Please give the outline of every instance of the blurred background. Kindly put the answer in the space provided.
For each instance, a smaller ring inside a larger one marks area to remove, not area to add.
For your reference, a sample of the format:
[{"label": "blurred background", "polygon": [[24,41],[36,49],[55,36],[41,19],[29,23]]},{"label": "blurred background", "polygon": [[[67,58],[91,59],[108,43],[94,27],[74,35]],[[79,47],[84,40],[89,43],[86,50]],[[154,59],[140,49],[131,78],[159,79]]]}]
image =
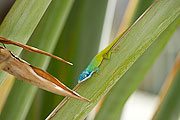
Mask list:
[{"label": "blurred background", "polygon": [[[122,33],[127,28],[155,1],[153,0],[86,0],[66,0],[69,2],[66,3],[62,0],[63,6],[65,10],[67,8],[65,17],[62,15],[58,18],[61,18],[65,20],[59,25],[58,34],[56,38],[58,41],[55,46],[53,54],[60,56],[67,60],[72,62],[75,65],[72,67],[64,64],[54,59],[49,59],[49,65],[46,66],[48,72],[54,76],[56,76],[59,80],[72,89],[77,83],[78,76],[89,63],[92,58],[100,51],[106,47],[116,36],[118,33]],[[139,87],[130,97],[126,103],[121,116],[120,120],[150,120],[158,103],[158,95],[165,80],[169,72],[173,66],[177,55],[180,50],[180,39],[180,28],[178,28],[165,47],[143,78],[143,82],[141,83]],[[40,89],[38,89],[26,118],[27,120],[32,118],[37,119],[44,119],[57,105],[64,97],[56,95]],[[15,1],[16,0],[0,0],[0,22],[2,22],[4,18]],[[50,6],[47,11],[47,15],[51,16],[51,14],[58,14],[58,12],[48,12],[49,9],[54,9],[59,10],[61,2],[56,1],[58,0],[53,0]],[[47,28],[51,26],[51,23],[58,21],[54,20],[49,21],[45,14],[38,27],[43,24],[43,25],[47,25]],[[95,115],[101,104],[99,104],[89,115],[86,120],[90,120],[94,119]],[[29,40],[28,44],[33,44],[33,37]],[[33,36],[38,35],[34,33]],[[20,55],[25,59],[27,58]],[[146,62],[142,63],[146,65]]]}]

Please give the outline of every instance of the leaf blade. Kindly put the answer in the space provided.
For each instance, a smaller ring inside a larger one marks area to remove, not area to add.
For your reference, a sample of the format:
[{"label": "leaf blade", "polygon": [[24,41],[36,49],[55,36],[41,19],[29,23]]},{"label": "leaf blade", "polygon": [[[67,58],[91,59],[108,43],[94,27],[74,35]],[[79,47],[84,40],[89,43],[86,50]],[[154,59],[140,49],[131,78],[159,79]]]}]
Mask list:
[{"label": "leaf blade", "polygon": [[[157,39],[143,54],[133,65],[123,76],[120,81],[116,84],[108,94],[106,97],[101,109],[100,110],[97,115],[96,118],[98,120],[104,119],[105,117],[108,118],[118,119],[119,118],[123,108],[126,101],[129,97],[137,88],[141,83],[145,75],[146,74],[153,63],[165,46],[170,38],[172,36],[176,29],[179,25],[180,17],[178,17],[159,37]],[[119,93],[121,93],[120,97],[119,94]],[[108,116],[107,114],[108,112]]]},{"label": "leaf blade", "polygon": [[[95,105],[111,88],[127,70],[133,63],[152,43],[159,35],[160,33],[166,29],[171,22],[173,22],[176,17],[180,14],[180,10],[178,9],[178,5],[180,5],[180,1],[176,1],[158,0],[160,1],[156,1],[156,3],[147,13],[143,18],[138,20],[131,31],[126,35],[118,46],[117,45],[118,49],[116,53],[112,54],[111,59],[112,60],[104,60],[100,67],[100,71],[92,76],[91,78],[84,83],[78,91],[81,95],[85,95],[86,94],[91,101],[89,104],[74,100],[71,99],[61,108],[53,119],[84,119],[88,113]],[[167,9],[160,9],[165,7],[166,5]],[[69,112],[71,112],[71,116],[68,116]],[[174,6],[174,9],[170,8]],[[167,14],[169,15],[171,16],[167,16]],[[113,64],[116,63],[118,64]]]}]

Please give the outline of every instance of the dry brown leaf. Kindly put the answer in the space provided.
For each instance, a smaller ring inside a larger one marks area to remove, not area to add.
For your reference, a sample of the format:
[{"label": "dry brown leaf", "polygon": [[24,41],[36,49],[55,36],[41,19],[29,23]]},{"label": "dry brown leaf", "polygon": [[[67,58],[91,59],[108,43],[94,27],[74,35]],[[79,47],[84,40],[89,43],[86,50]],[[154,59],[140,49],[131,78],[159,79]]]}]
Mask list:
[{"label": "dry brown leaf", "polygon": [[18,46],[23,48],[24,49],[28,50],[28,51],[37,53],[41,54],[46,55],[59,60],[68,64],[73,65],[73,64],[61,58],[46,52],[33,47],[26,45],[23,44],[18,42],[6,39],[7,38],[0,37],[0,42],[4,44],[10,44]]},{"label": "dry brown leaf", "polygon": [[25,61],[15,56],[12,52],[7,49],[3,47],[0,47],[0,64],[3,70],[14,76],[19,79],[25,81],[38,87],[54,93],[60,95],[71,97],[75,98],[80,100],[89,101],[89,100],[79,95],[79,94],[65,86],[64,84],[59,81],[54,77],[48,73],[39,68],[35,67],[31,65]]}]

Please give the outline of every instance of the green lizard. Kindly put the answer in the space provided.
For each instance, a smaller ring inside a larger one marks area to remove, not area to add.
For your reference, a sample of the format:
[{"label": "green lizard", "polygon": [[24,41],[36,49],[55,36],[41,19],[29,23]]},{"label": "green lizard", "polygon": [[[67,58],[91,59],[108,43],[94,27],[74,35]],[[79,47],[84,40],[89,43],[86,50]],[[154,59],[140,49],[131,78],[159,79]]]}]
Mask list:
[{"label": "green lizard", "polygon": [[108,46],[94,57],[88,66],[80,75],[78,79],[78,83],[82,82],[86,80],[91,77],[91,76],[93,73],[98,71],[99,69],[100,64],[102,63],[103,59],[110,59],[111,54],[113,51],[112,49],[119,43],[120,39],[120,38],[126,31],[124,32],[118,37]]}]

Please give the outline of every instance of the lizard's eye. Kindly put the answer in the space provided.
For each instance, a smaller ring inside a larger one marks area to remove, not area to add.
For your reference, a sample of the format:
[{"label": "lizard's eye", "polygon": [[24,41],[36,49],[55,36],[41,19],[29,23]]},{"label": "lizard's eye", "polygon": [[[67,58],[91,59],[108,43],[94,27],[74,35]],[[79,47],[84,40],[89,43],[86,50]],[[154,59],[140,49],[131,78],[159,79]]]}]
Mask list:
[{"label": "lizard's eye", "polygon": [[86,77],[88,77],[90,75],[89,71],[85,76]]}]

